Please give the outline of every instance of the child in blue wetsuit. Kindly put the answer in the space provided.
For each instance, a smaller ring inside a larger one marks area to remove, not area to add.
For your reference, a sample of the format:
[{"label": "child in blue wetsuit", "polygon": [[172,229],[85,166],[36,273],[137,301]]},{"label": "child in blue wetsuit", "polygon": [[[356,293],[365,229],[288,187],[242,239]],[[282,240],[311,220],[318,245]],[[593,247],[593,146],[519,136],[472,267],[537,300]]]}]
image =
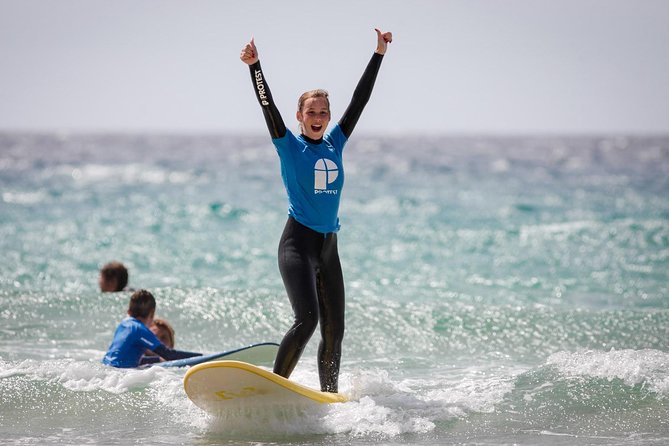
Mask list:
[{"label": "child in blue wetsuit", "polygon": [[[181,359],[196,356],[201,356],[201,353],[174,350],[164,345],[149,328],[153,323],[156,306],[155,298],[151,293],[145,290],[138,290],[131,296],[127,313],[128,317],[122,320],[115,332],[114,337],[106,355],[102,360],[103,364],[121,368],[131,368],[146,364],[158,362],[162,359],[167,360]],[[153,352],[158,356],[144,356],[146,349]]]},{"label": "child in blue wetsuit", "polygon": [[337,124],[326,134],[326,129],[330,121],[330,106],[327,91],[318,89],[304,93],[299,99],[296,117],[300,125],[301,134],[295,135],[286,128],[273,99],[259,61],[257,49],[253,39],[242,49],[240,59],[249,66],[255,93],[280,160],[282,178],[289,200],[288,217],[278,248],[279,269],[295,316],[294,322],[282,341],[274,365],[274,373],[289,377],[314,331],[320,322],[321,338],[318,353],[319,380],[322,391],[337,392],[342,342],[344,331],[344,283],[337,247],[337,234],[339,227],[338,211],[344,179],[342,151],[370,97],[383,57],[392,38],[392,33],[377,31],[377,47],[354,92],[351,102]]}]

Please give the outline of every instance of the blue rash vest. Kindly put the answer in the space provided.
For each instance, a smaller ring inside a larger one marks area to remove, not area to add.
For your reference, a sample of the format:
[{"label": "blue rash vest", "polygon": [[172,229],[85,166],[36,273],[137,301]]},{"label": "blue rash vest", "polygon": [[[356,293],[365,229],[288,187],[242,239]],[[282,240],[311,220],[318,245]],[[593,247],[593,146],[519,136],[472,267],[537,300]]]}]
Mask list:
[{"label": "blue rash vest", "polygon": [[344,180],[344,173],[342,159],[342,152],[347,139],[338,123],[318,143],[308,140],[302,135],[296,136],[288,129],[283,137],[271,139],[280,158],[282,179],[288,196],[289,206],[288,213],[300,223],[320,233],[338,232],[339,226],[338,212]]},{"label": "blue rash vest", "polygon": [[102,361],[103,364],[121,368],[129,368],[138,367],[142,356],[147,349],[152,351],[163,345],[151,330],[138,320],[132,317],[125,317],[118,326],[115,332],[114,337],[108,351]]}]

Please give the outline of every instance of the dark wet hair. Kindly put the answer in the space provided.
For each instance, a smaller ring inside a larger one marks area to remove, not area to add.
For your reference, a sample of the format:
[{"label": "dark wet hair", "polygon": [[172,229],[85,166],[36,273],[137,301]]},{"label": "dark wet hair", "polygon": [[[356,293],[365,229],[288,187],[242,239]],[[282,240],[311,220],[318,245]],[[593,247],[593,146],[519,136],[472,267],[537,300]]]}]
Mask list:
[{"label": "dark wet hair", "polygon": [[130,299],[128,310],[128,315],[137,318],[145,318],[151,315],[151,313],[155,311],[156,303],[154,296],[147,290],[142,289],[133,293]]},{"label": "dark wet hair", "polygon": [[113,261],[108,263],[103,266],[100,272],[106,281],[116,280],[116,287],[115,291],[121,291],[127,286],[128,280],[128,272],[125,266],[121,262]]}]

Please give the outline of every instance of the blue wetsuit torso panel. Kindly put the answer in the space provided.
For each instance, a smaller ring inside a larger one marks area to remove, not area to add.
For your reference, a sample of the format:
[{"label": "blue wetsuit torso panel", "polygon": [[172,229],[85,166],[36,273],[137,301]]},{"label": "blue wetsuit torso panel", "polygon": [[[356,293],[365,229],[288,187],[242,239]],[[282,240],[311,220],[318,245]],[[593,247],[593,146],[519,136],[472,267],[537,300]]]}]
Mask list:
[{"label": "blue wetsuit torso panel", "polygon": [[116,330],[111,344],[106,355],[102,360],[103,364],[123,368],[128,368],[137,367],[140,363],[140,359],[146,350],[153,350],[162,345],[156,336],[140,321],[132,317],[127,317],[121,321]]},{"label": "blue wetsuit torso panel", "polygon": [[344,173],[342,159],[342,151],[347,139],[342,132],[339,125],[335,125],[323,139],[317,142],[305,139],[304,135],[294,136],[288,129],[282,138],[272,139],[281,160],[281,171],[283,182],[287,192],[289,203],[289,214],[302,224],[318,232],[324,233],[335,232],[339,229],[338,212],[344,180]]}]

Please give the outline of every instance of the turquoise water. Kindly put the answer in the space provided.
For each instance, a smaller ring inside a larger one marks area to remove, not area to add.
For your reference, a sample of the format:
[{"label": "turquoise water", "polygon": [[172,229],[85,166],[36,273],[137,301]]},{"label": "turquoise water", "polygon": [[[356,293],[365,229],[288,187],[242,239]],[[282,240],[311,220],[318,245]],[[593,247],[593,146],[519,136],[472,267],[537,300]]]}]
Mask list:
[{"label": "turquoise water", "polygon": [[[265,136],[0,134],[0,363],[0,439],[7,445],[112,444],[256,445],[261,444],[440,444],[659,445],[669,443],[669,137],[561,137],[523,138],[355,137],[346,149],[347,184],[342,199],[339,243],[347,289],[347,323],[340,387],[352,402],[317,408],[264,409],[212,418],[190,403],[182,389],[183,370],[114,370],[98,364],[127,305],[129,293],[101,294],[97,288],[97,269],[112,258],[129,266],[131,287],[151,289],[158,301],[157,313],[175,325],[178,348],[211,352],[263,341],[279,341],[292,318],[276,263],[277,242],[286,219],[286,202],[275,152]],[[315,336],[292,377],[317,388]]]}]

